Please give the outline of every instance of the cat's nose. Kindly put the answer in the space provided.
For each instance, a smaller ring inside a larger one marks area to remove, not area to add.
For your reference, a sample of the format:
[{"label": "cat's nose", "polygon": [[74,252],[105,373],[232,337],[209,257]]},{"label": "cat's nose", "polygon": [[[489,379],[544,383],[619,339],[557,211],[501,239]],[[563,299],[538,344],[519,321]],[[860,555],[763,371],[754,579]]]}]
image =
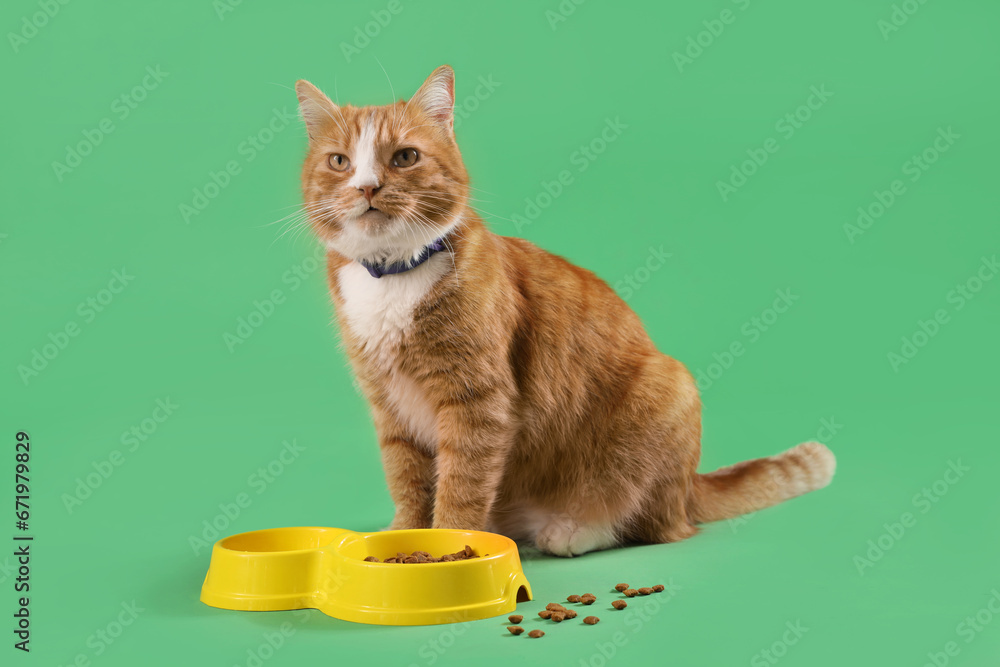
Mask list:
[{"label": "cat's nose", "polygon": [[367,185],[363,186],[359,186],[358,189],[362,191],[367,201],[371,204],[374,194],[380,190],[380,186],[372,185]]}]

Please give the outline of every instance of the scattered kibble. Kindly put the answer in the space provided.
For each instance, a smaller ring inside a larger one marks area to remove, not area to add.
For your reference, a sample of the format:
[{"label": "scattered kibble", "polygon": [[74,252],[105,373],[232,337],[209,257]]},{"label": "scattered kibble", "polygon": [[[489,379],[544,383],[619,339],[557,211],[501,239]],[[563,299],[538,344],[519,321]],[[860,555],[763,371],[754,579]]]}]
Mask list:
[{"label": "scattered kibble", "polygon": [[[543,619],[559,623],[565,620],[577,618],[578,612],[555,602],[550,602],[537,615]],[[628,598],[639,596],[647,596],[653,593],[659,593],[665,591],[665,586],[660,584],[649,587],[631,588],[626,582],[614,585],[614,590]],[[434,562],[427,552],[416,551],[411,554],[397,553],[396,558],[387,558],[382,562]],[[587,593],[580,595],[570,595],[566,597],[567,602],[591,605],[597,600],[597,596],[591,593]],[[524,629],[519,625],[523,619],[523,615],[515,614],[507,618],[513,625],[507,627],[508,631],[515,635],[524,634]],[[462,551],[441,558],[461,559],[477,557],[468,546]],[[621,610],[627,608],[628,604],[624,599],[616,599],[611,602],[612,609]],[[583,624],[595,625],[601,621],[599,617],[590,615],[582,619]],[[535,629],[527,633],[530,638],[539,638],[545,635],[544,631]],[[378,558],[368,557],[367,561],[378,562]]]}]

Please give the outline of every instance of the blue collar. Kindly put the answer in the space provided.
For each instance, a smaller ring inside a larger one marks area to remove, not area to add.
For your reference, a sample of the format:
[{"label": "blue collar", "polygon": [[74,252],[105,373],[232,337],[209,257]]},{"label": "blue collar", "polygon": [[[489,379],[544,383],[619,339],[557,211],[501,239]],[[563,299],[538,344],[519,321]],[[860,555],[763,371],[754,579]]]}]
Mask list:
[{"label": "blue collar", "polygon": [[442,237],[425,246],[417,257],[411,260],[391,263],[380,262],[380,263],[370,263],[363,260],[358,260],[370,274],[373,278],[380,278],[385,275],[399,274],[413,269],[427,261],[434,254],[448,249]]}]

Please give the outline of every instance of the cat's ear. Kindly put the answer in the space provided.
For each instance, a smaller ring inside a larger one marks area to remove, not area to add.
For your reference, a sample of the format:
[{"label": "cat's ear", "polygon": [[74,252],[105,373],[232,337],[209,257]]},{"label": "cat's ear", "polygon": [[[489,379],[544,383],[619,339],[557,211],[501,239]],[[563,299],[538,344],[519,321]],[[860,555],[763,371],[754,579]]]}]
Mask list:
[{"label": "cat's ear", "polygon": [[340,113],[339,107],[315,86],[306,80],[300,80],[296,82],[295,88],[299,103],[300,113],[305,123],[310,139],[314,139],[319,135],[320,129],[328,119],[335,118],[334,114]]},{"label": "cat's ear", "polygon": [[420,108],[451,134],[453,134],[454,106],[455,97],[454,93],[455,77],[454,72],[449,65],[441,65],[430,75],[411,99],[409,103]]}]

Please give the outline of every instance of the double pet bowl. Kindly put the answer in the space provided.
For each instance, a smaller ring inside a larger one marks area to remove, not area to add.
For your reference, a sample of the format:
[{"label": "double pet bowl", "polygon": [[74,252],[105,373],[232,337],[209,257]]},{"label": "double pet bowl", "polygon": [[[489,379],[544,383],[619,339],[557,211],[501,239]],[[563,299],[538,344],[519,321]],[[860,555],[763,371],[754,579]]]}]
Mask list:
[{"label": "double pet bowl", "polygon": [[[523,573],[516,545],[504,536],[486,532],[430,529],[359,533],[338,528],[300,527],[252,531],[225,538],[214,544],[209,570],[202,589],[201,601],[211,606],[230,610],[269,611],[314,608],[339,619],[363,623],[387,625],[426,625],[483,619],[513,612],[517,602],[531,600],[531,587]],[[401,564],[364,561],[370,555],[382,560],[402,552],[425,551],[437,556],[462,550],[468,544],[480,557],[465,560],[433,563]]]}]

